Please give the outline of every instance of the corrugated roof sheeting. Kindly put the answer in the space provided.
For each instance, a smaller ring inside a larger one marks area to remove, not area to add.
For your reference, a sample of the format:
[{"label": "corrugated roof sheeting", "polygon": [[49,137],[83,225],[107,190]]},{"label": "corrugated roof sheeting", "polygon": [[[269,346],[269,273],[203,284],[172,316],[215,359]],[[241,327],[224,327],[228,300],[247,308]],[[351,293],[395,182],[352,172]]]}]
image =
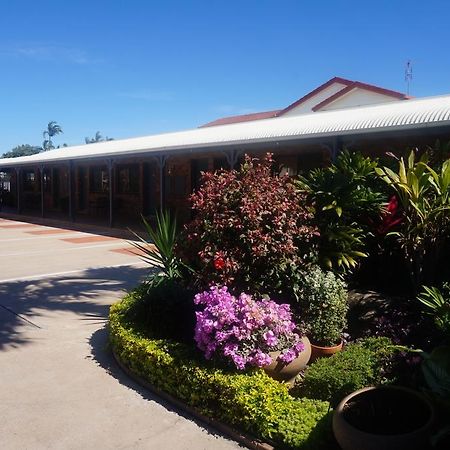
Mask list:
[{"label": "corrugated roof sheeting", "polygon": [[359,133],[371,133],[379,131],[399,130],[411,128],[423,128],[433,126],[450,126],[450,95],[402,101],[379,105],[346,109],[289,117],[280,117],[256,121],[208,127],[136,138],[110,141],[57,149],[30,156],[11,159],[0,159],[0,167],[34,164],[99,157],[112,158],[116,156],[147,154],[168,154],[179,151],[193,151],[205,149],[211,150],[229,148],[245,149],[246,145],[261,143],[269,143],[287,140],[300,142],[305,139],[309,139]]}]

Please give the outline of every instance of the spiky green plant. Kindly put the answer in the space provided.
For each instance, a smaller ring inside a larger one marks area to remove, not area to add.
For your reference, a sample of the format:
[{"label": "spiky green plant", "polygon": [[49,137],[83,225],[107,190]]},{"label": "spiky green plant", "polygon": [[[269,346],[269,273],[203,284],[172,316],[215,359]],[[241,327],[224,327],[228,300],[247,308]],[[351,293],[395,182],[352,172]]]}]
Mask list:
[{"label": "spiky green plant", "polygon": [[141,258],[150,265],[154,267],[159,268],[163,275],[173,279],[182,279],[182,268],[183,264],[175,253],[175,248],[177,241],[177,222],[175,217],[172,217],[169,211],[162,211],[156,214],[156,224],[154,228],[142,215],[142,222],[147,235],[149,239],[144,238],[134,232],[133,233],[137,241],[130,243],[142,254]]},{"label": "spiky green plant", "polygon": [[450,332],[450,283],[444,283],[441,290],[440,288],[423,286],[423,290],[417,298],[427,309],[427,313],[432,316],[437,327],[444,332]]}]

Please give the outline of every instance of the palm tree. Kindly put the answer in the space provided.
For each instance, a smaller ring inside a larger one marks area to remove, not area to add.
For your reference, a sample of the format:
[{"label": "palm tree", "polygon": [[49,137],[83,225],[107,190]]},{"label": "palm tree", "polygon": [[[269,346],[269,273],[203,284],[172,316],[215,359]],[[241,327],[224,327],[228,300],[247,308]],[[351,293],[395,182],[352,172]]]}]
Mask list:
[{"label": "palm tree", "polygon": [[88,144],[106,141],[110,141],[114,139],[106,136],[107,137],[103,137],[99,131],[97,131],[94,138],[90,138],[86,137],[85,139],[85,143]]},{"label": "palm tree", "polygon": [[63,131],[60,125],[55,121],[50,121],[47,126],[47,130],[44,130],[43,135],[44,139],[43,146],[44,151],[53,149],[55,148],[53,144],[52,137],[57,135],[63,133]]}]

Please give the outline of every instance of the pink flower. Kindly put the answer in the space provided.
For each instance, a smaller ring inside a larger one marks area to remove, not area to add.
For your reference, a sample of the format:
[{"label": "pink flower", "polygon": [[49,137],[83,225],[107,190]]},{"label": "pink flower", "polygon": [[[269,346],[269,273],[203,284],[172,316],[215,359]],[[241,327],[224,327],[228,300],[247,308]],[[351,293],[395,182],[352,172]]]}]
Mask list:
[{"label": "pink flower", "polygon": [[263,336],[267,345],[270,347],[276,346],[278,344],[278,340],[273,332],[273,331],[270,330],[263,334]]},{"label": "pink flower", "polygon": [[199,349],[203,351],[207,359],[217,356],[224,357],[234,364],[240,371],[249,366],[264,367],[272,362],[269,352],[273,350],[285,350],[280,358],[288,363],[297,356],[304,348],[299,336],[295,331],[295,324],[293,323],[289,305],[280,305],[270,300],[256,300],[247,294],[242,294],[237,298],[229,293],[226,287],[213,286],[208,290],[196,295],[194,300],[197,305],[204,305],[204,310],[196,313],[197,320],[195,331],[195,340]]}]

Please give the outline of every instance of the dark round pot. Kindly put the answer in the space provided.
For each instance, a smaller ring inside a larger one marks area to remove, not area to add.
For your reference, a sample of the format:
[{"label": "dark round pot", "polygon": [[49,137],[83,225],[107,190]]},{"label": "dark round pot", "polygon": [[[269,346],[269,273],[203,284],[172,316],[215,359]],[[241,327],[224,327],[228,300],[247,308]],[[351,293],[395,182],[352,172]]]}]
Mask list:
[{"label": "dark round pot", "polygon": [[311,357],[310,362],[312,362],[321,357],[328,357],[342,350],[343,346],[343,342],[341,341],[338,345],[334,346],[330,346],[328,347],[311,344]]},{"label": "dark round pot", "polygon": [[343,450],[422,450],[428,447],[428,441],[435,417],[434,407],[423,395],[416,391],[406,388],[394,386],[364,388],[356,391],[344,398],[335,409],[333,416],[333,431],[336,439]]},{"label": "dark round pot", "polygon": [[273,361],[270,365],[264,367],[265,372],[271,377],[279,381],[289,382],[292,384],[295,378],[307,365],[311,355],[311,345],[308,338],[305,336],[301,338],[305,347],[304,349],[295,360],[288,364],[278,361],[277,359],[281,352],[279,351],[269,353]]}]

